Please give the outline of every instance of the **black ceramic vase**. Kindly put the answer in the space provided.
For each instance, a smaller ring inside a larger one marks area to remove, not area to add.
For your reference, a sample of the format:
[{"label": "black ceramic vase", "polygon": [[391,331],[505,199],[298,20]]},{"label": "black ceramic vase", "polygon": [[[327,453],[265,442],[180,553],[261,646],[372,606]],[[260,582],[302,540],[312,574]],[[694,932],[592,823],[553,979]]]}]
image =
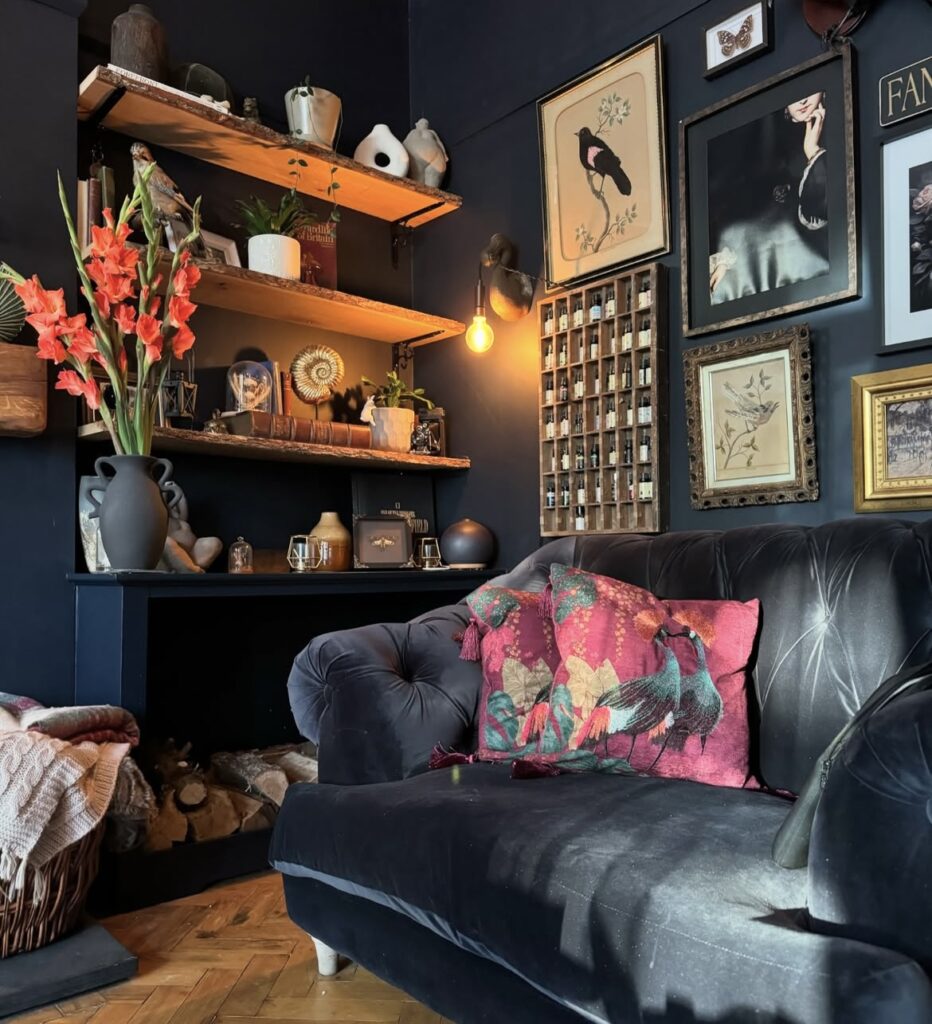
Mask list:
[{"label": "black ceramic vase", "polygon": [[[96,480],[91,478],[85,492],[99,517],[101,541],[113,571],[150,570],[156,568],[163,552],[168,526],[168,510],[183,496],[180,488],[170,480],[174,468],[168,460],[139,455],[116,455],[97,459],[95,463]],[[102,501],[95,496],[103,491]]]},{"label": "black ceramic vase", "polygon": [[487,527],[468,518],[464,518],[448,527],[443,533],[440,539],[441,556],[448,566],[461,568],[482,568],[491,561],[494,551],[494,537]]}]

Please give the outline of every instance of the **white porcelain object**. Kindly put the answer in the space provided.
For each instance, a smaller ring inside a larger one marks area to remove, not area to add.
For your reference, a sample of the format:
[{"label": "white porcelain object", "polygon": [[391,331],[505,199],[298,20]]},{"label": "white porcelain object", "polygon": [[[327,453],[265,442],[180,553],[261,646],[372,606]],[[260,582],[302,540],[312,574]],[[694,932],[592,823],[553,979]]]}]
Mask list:
[{"label": "white porcelain object", "polygon": [[297,137],[328,149],[332,149],[339,125],[342,104],[340,98],[335,94],[318,86],[297,86],[286,93],[284,98],[289,131]]},{"label": "white porcelain object", "polygon": [[372,167],[394,176],[405,177],[408,172],[410,161],[409,155],[403,144],[396,138],[386,124],[376,124],[370,133],[360,143],[355,150],[354,159],[366,166]]},{"label": "white porcelain object", "polygon": [[372,418],[371,423],[373,448],[398,452],[409,452],[411,447],[411,437],[415,420],[415,415],[412,409],[397,407],[374,407],[371,412]]},{"label": "white porcelain object", "polygon": [[439,187],[448,166],[448,156],[442,142],[436,132],[431,129],[426,118],[417,119],[415,126],[405,138],[403,144],[410,157],[409,176],[412,180],[434,187]]},{"label": "white porcelain object", "polygon": [[278,234],[261,234],[248,239],[248,266],[251,270],[287,279],[298,280],[301,274],[301,248],[297,239]]}]

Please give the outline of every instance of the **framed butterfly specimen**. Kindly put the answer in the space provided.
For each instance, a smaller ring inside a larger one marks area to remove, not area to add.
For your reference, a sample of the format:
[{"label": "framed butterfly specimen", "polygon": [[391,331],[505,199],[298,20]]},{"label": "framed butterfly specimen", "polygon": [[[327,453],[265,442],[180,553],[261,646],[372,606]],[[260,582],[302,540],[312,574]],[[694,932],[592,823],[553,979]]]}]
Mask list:
[{"label": "framed butterfly specimen", "polygon": [[705,53],[705,78],[712,78],[753,57],[764,51],[769,50],[772,44],[772,21],[773,13],[772,0],[760,0],[758,2],[746,5],[728,17],[705,29],[704,33]]}]

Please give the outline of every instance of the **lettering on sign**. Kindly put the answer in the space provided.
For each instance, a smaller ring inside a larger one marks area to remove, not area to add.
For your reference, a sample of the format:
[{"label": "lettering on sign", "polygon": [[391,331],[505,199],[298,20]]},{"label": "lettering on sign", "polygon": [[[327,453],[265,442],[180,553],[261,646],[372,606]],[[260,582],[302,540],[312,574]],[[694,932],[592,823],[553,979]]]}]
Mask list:
[{"label": "lettering on sign", "polygon": [[880,126],[885,127],[925,112],[932,111],[932,56],[882,77],[879,82]]}]

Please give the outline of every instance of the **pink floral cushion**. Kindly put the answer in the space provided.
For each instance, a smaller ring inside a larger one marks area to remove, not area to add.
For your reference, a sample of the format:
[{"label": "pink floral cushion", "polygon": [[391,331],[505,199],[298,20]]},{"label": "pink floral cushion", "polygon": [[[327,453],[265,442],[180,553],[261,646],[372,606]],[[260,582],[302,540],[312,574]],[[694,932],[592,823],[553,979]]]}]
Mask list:
[{"label": "pink floral cushion", "polygon": [[551,620],[540,612],[541,593],[523,592],[495,586],[483,586],[466,599],[474,617],[463,643],[463,657],[482,661],[483,685],[480,698],[478,757],[483,760],[513,760],[537,749],[536,740],[529,744],[528,738],[536,715],[547,705],[555,670],[560,661]]},{"label": "pink floral cushion", "polygon": [[749,777],[749,731],[746,672],[758,629],[759,601],[662,601],[639,587],[555,563],[544,608],[551,603],[554,629],[561,660],[555,671],[540,748],[542,756],[563,763],[577,759],[582,766],[593,754],[602,770],[632,770],[653,775],[691,779],[716,785],[742,787]]}]

